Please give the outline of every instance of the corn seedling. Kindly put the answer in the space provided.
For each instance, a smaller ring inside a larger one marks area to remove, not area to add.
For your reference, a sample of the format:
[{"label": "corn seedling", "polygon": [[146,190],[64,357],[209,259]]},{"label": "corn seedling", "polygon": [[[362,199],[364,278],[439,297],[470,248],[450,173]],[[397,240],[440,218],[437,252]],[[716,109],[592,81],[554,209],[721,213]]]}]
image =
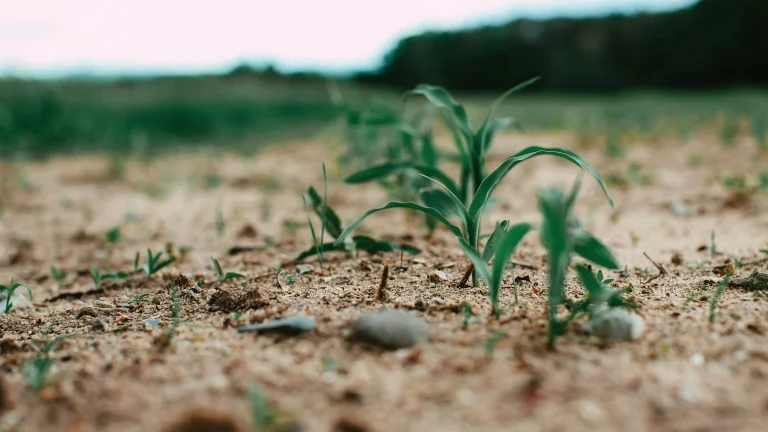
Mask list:
[{"label": "corn seedling", "polygon": [[556,336],[562,335],[570,322],[575,317],[572,313],[564,319],[558,317],[557,312],[560,306],[566,306],[570,303],[565,294],[565,280],[573,253],[597,265],[611,269],[619,269],[620,265],[610,250],[596,238],[580,228],[571,213],[581,182],[581,175],[577,180],[569,195],[565,197],[560,189],[552,189],[538,192],[539,208],[543,218],[542,225],[540,229],[540,239],[548,253],[548,263],[549,289],[548,293],[549,309],[548,344],[550,349],[554,348]]},{"label": "corn seedling", "polygon": [[50,268],[50,272],[52,279],[58,283],[61,283],[67,278],[68,274],[66,271],[60,270],[55,267],[56,266],[51,266]]},{"label": "corn seedling", "polygon": [[116,272],[101,273],[99,269],[95,266],[91,266],[90,273],[96,290],[100,290],[102,285],[103,281],[110,280],[117,280],[124,279],[128,277],[128,273],[118,271]]},{"label": "corn seedling", "polygon": [[247,390],[247,395],[253,423],[254,429],[259,432],[266,431],[276,423],[278,415],[276,411],[269,402],[264,391],[260,387],[254,386],[250,386]]},{"label": "corn seedling", "polygon": [[136,295],[132,296],[132,298],[128,300],[128,302],[138,306],[142,303],[149,302],[149,294],[145,293],[144,294]]},{"label": "corn seedling", "polygon": [[108,243],[113,244],[119,241],[121,237],[121,233],[119,225],[108,230],[105,235],[105,238]]},{"label": "corn seedling", "polygon": [[632,288],[614,289],[609,286],[615,280],[611,279],[605,279],[601,269],[595,275],[590,267],[580,264],[576,266],[577,274],[580,282],[587,292],[587,297],[583,300],[578,302],[574,302],[569,299],[565,298],[566,306],[570,313],[570,321],[582,314],[586,314],[591,319],[598,314],[607,308],[615,308],[619,307],[629,309],[637,309],[637,304],[623,298],[623,294],[630,293]]},{"label": "corn seedling", "polygon": [[[503,276],[507,264],[525,235],[533,228],[530,224],[522,223],[506,228],[506,223],[499,223],[487,243],[482,255],[477,252],[464,238],[458,237],[460,246],[470,259],[476,271],[486,283],[489,290],[488,294],[492,304],[492,314],[498,319],[500,312],[498,305],[498,299],[501,288]],[[492,258],[494,261],[493,266],[489,267],[488,263]]]},{"label": "corn seedling", "polygon": [[13,306],[12,301],[13,296],[16,290],[20,288],[26,288],[31,301],[32,299],[32,291],[28,286],[14,281],[13,277],[8,285],[0,285],[0,295],[5,295],[4,313],[7,314],[10,312]]},{"label": "corn seedling", "polygon": [[149,248],[147,251],[147,263],[145,264],[139,265],[140,259],[140,252],[136,252],[134,260],[134,272],[144,272],[146,276],[148,280],[152,275],[175,261],[175,257],[170,257],[163,261],[159,260],[164,252],[158,252],[157,254],[153,254]]},{"label": "corn seedling", "polygon": [[76,337],[78,335],[70,334],[64,334],[48,340],[41,344],[32,341],[27,342],[36,350],[36,355],[24,362],[22,373],[30,389],[36,392],[57,381],[62,375],[50,376],[50,371],[55,361],[51,356],[52,351],[65,339]]},{"label": "corn seedling", "polygon": [[[365,251],[369,253],[380,253],[400,251],[415,255],[422,251],[412,246],[390,241],[380,241],[368,236],[356,235],[349,240],[338,241],[343,231],[340,219],[334,209],[330,207],[314,188],[311,186],[306,190],[315,214],[321,220],[326,232],[337,241],[318,243],[313,225],[310,218],[310,229],[313,234],[313,246],[297,255],[294,261],[299,262],[313,255],[317,255],[319,259],[324,252],[346,252],[353,255],[358,251]],[[306,197],[304,206],[307,206]]]},{"label": "corn seedling", "polygon": [[462,322],[462,328],[467,329],[469,325],[477,321],[477,319],[474,315],[471,305],[464,303],[462,306],[463,315]]},{"label": "corn seedling", "polygon": [[245,278],[245,275],[235,272],[224,272],[218,260],[213,257],[211,257],[216,277],[216,281],[219,283],[232,279],[239,278]]},{"label": "corn seedling", "polygon": [[[456,237],[464,239],[474,251],[478,252],[478,243],[480,236],[481,218],[494,190],[511,169],[527,159],[541,155],[553,155],[569,161],[592,174],[601,186],[612,207],[613,202],[599,173],[578,155],[567,150],[555,148],[529,147],[508,158],[489,175],[485,176],[485,154],[491,146],[494,133],[512,123],[511,118],[493,120],[494,110],[507,96],[536,80],[531,80],[507,91],[493,103],[479,129],[473,130],[463,106],[456,102],[447,91],[439,87],[421,85],[408,94],[424,95],[434,105],[444,110],[447,123],[455,133],[455,141],[460,152],[461,176],[458,184],[439,169],[407,162],[387,163],[366,169],[347,178],[347,183],[358,183],[382,178],[407,169],[415,170],[436,186],[421,190],[422,203],[393,201],[367,211],[341,233],[334,244],[341,245],[349,234],[370,215],[386,209],[401,208],[419,211],[433,217],[447,227]],[[447,218],[459,219],[461,227],[454,225]],[[477,273],[473,273],[473,286],[478,286]]]},{"label": "corn seedling", "polygon": [[173,281],[170,286],[172,302],[171,319],[171,324],[168,328],[163,336],[160,340],[160,346],[164,348],[170,346],[176,334],[177,329],[181,322],[181,300],[179,291],[175,283]]},{"label": "corn seedling", "polygon": [[714,324],[716,316],[717,305],[723,292],[725,288],[728,284],[732,276],[730,271],[717,286],[714,293],[709,299],[710,304],[709,319],[709,324]]}]

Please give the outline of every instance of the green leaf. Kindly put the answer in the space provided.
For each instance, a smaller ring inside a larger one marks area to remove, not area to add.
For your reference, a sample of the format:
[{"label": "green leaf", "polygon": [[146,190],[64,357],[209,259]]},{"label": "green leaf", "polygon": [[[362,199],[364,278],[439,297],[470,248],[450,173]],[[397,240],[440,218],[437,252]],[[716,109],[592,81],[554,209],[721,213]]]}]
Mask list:
[{"label": "green leaf", "polygon": [[227,272],[224,276],[224,280],[227,280],[237,278],[245,278],[245,275],[235,272]]},{"label": "green leaf", "polygon": [[500,238],[494,257],[492,272],[494,279],[499,281],[499,286],[507,263],[514,253],[518,245],[529,231],[533,228],[531,224],[527,223],[519,223],[509,228]]},{"label": "green leaf", "polygon": [[610,269],[621,269],[620,265],[617,259],[606,245],[589,233],[583,230],[579,230],[574,233],[574,252],[597,265]]},{"label": "green leaf", "polygon": [[220,279],[223,274],[223,271],[221,267],[219,262],[213,257],[211,257],[215,273],[217,279]]},{"label": "green leaf", "polygon": [[493,289],[493,288],[497,282],[493,277],[489,267],[485,259],[477,253],[477,252],[464,238],[458,237],[459,245],[466,254],[474,266],[474,270],[480,278],[484,280],[489,287],[489,289]]},{"label": "green leaf", "polygon": [[470,219],[465,207],[459,198],[439,182],[422,174],[422,176],[436,184],[443,187],[442,189],[434,188],[423,189],[420,194],[422,199],[427,206],[434,208],[447,217],[455,217],[461,221],[465,228],[465,233],[471,227],[475,225],[474,221]]},{"label": "green leaf", "polygon": [[423,163],[428,166],[434,167],[437,163],[438,159],[438,155],[436,150],[434,146],[433,139],[431,133],[427,133],[422,137],[421,141],[422,145],[421,148],[421,158]]},{"label": "green leaf", "polygon": [[446,109],[450,115],[453,122],[465,138],[467,143],[471,143],[473,138],[472,128],[464,107],[455,100],[446,89],[438,86],[426,85],[422,84],[406,94],[406,97],[412,95],[421,95],[426,97],[430,103],[437,107]]},{"label": "green leaf", "polygon": [[373,214],[383,210],[394,208],[401,208],[414,210],[433,216],[447,227],[452,233],[458,237],[464,236],[461,230],[446,219],[440,212],[433,208],[424,206],[411,202],[405,202],[393,201],[369,210],[362,214],[358,219],[345,229],[337,239],[335,244],[341,244],[349,234],[355,230],[366,218]]},{"label": "green leaf", "polygon": [[474,220],[478,218],[494,189],[509,172],[513,168],[518,164],[530,158],[542,155],[553,155],[567,160],[573,163],[592,174],[601,186],[612,208],[613,208],[613,201],[601,176],[591,165],[582,159],[579,155],[567,150],[555,148],[545,148],[534,146],[524,149],[507,159],[495,170],[484,179],[477,190],[469,209],[470,218]]},{"label": "green leaf", "polygon": [[575,266],[578,276],[581,283],[587,291],[589,295],[594,296],[598,296],[602,291],[602,285],[595,276],[591,270],[587,267],[583,265],[577,265]]},{"label": "green leaf", "polygon": [[412,169],[421,174],[437,180],[455,195],[459,195],[459,190],[453,181],[448,175],[436,168],[429,166],[416,164],[408,162],[390,162],[368,168],[353,174],[346,178],[344,182],[350,184],[361,183],[384,178],[408,169]]},{"label": "green leaf", "polygon": [[505,220],[497,223],[494,230],[486,243],[482,253],[482,258],[488,263],[491,259],[495,251],[497,244],[496,244],[503,235],[507,230],[509,226],[509,220]]},{"label": "green leaf", "polygon": [[507,126],[510,123],[504,124],[502,127],[501,123],[492,122],[492,119],[498,106],[508,97],[512,94],[529,86],[539,80],[539,77],[535,77],[515,86],[504,93],[495,100],[491,105],[482,124],[481,125],[476,135],[478,144],[481,148],[480,154],[484,154],[487,150],[493,134],[499,129]]},{"label": "green leaf", "polygon": [[[342,230],[341,221],[336,212],[331,207],[326,204],[325,209],[325,224],[327,232],[336,239]],[[311,201],[313,209],[315,213],[322,222],[323,220],[323,200],[313,186],[310,186],[307,191]]]}]

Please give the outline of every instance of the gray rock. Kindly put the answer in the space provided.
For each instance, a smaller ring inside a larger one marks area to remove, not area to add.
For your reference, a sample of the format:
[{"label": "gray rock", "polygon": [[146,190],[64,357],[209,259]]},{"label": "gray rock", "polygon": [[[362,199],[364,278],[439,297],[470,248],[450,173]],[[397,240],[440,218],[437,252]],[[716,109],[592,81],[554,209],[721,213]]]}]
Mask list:
[{"label": "gray rock", "polygon": [[306,316],[295,316],[257,324],[242,326],[237,329],[238,333],[253,332],[262,333],[278,333],[286,335],[296,335],[316,328],[316,322],[314,317]]},{"label": "gray rock", "polygon": [[363,315],[352,324],[352,338],[358,340],[370,343],[388,349],[396,349],[410,347],[420,342],[426,342],[429,337],[429,329],[427,323],[420,317],[409,312],[393,309],[384,309],[379,311]]},{"label": "gray rock", "polygon": [[621,308],[609,308],[595,314],[591,320],[584,325],[584,330],[601,338],[628,340],[638,339],[643,332],[645,326],[643,318],[638,315]]}]

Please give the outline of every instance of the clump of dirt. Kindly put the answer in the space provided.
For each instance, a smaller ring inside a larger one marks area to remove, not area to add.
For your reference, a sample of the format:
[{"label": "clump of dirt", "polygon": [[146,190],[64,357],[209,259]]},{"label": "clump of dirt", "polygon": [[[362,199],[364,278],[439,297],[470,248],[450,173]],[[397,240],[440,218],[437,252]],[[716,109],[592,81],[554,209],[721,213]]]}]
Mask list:
[{"label": "clump of dirt", "polygon": [[236,288],[232,289],[220,289],[212,295],[208,303],[210,311],[235,312],[242,312],[247,310],[264,308],[270,304],[269,300],[262,295],[258,289],[252,288]]}]

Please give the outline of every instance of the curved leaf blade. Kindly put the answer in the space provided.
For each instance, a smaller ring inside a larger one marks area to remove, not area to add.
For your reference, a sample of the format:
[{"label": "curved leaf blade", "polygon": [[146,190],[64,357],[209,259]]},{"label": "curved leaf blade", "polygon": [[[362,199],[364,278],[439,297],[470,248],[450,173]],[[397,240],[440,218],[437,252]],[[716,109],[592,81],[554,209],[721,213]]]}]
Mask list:
[{"label": "curved leaf blade", "polygon": [[602,177],[593,166],[584,160],[578,155],[570,151],[558,148],[545,148],[536,146],[532,146],[524,149],[507,159],[495,170],[484,179],[480,185],[474,197],[470,206],[469,213],[471,218],[476,219],[481,213],[490,196],[495,188],[508,173],[513,168],[518,164],[530,158],[542,155],[549,155],[556,156],[571,162],[590,173],[597,180],[608,200],[612,209],[613,207],[613,200],[607,190],[607,187]]},{"label": "curved leaf blade", "polygon": [[620,269],[620,264],[617,259],[607,246],[587,231],[580,230],[574,233],[574,252],[589,261],[597,265],[613,270]]},{"label": "curved leaf blade", "polygon": [[509,96],[531,85],[540,79],[540,77],[535,77],[513,87],[505,92],[492,103],[485,117],[483,122],[478,130],[477,135],[478,141],[482,149],[482,154],[490,147],[487,145],[490,140],[488,133],[492,134],[499,128],[490,128],[491,121],[496,110],[501,103]]},{"label": "curved leaf blade", "polygon": [[335,244],[341,244],[345,239],[352,232],[368,217],[383,210],[395,208],[401,208],[415,210],[432,216],[444,224],[452,233],[458,237],[463,237],[462,231],[446,219],[446,217],[434,208],[424,206],[411,202],[406,202],[392,201],[375,208],[369,210],[363,213],[359,218],[346,228],[336,240]]},{"label": "curved leaf blade", "polygon": [[459,191],[456,185],[450,177],[439,169],[434,167],[406,162],[390,162],[374,166],[360,171],[349,176],[345,179],[345,183],[351,184],[362,183],[381,179],[405,170],[411,169],[425,176],[433,178],[437,180],[455,195],[459,195]]},{"label": "curved leaf blade", "polygon": [[463,106],[457,102],[447,90],[439,86],[427,85],[423,84],[418,86],[413,90],[406,93],[406,97],[412,95],[421,95],[427,98],[428,101],[437,107],[446,109],[450,114],[453,121],[465,137],[470,143],[473,135],[470,122]]},{"label": "curved leaf blade", "polygon": [[495,280],[501,281],[506,265],[516,250],[517,247],[522,240],[533,227],[530,223],[519,223],[509,228],[502,236],[499,241],[494,258],[494,262],[492,270],[492,274]]}]

